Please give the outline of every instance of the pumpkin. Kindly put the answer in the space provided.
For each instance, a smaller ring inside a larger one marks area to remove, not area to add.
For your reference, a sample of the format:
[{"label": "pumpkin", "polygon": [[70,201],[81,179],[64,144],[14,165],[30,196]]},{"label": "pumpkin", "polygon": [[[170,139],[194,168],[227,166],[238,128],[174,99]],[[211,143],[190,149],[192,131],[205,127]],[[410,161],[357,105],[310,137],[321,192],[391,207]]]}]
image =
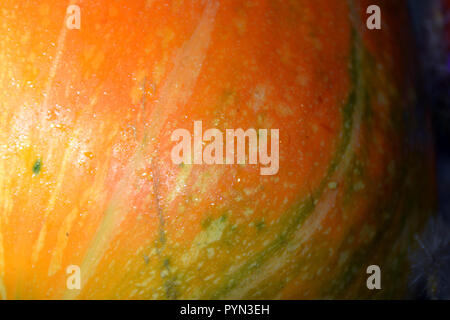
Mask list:
[{"label": "pumpkin", "polygon": [[[381,3],[382,30],[368,30],[366,25],[368,1],[303,0],[293,1],[158,1],[27,1],[5,0],[1,1],[0,52],[0,297],[6,299],[245,299],[396,298],[404,296],[408,267],[407,251],[434,205],[432,156],[423,109],[416,106],[414,67],[405,2],[399,1]],[[171,134],[178,129],[193,131],[195,121],[202,121],[203,129],[279,129],[279,169],[273,174],[261,175],[262,164],[205,164],[173,163],[171,156],[175,144]],[[367,289],[368,266],[377,264],[381,271],[382,290]],[[79,6],[80,28],[69,28],[70,6]],[[68,285],[78,266],[81,287]]]}]

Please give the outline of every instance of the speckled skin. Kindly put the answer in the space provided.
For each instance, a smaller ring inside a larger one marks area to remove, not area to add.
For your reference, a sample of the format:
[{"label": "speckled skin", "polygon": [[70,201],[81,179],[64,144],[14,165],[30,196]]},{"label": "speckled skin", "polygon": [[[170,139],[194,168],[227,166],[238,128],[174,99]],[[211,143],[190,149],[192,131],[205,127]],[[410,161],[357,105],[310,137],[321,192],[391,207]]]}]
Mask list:
[{"label": "speckled skin", "polygon": [[[68,30],[63,22],[66,8],[71,2],[1,0],[2,17],[0,25],[0,250],[0,298],[84,299],[267,298],[271,299],[401,297],[407,273],[405,254],[413,233],[419,229],[433,203],[433,188],[422,189],[432,171],[426,136],[410,136],[411,129],[422,128],[422,119],[416,115],[407,36],[402,34],[405,8],[401,1],[383,5],[383,30],[370,32],[365,27],[367,1],[304,0],[294,1],[76,1],[82,11],[81,30]],[[280,169],[275,176],[261,176],[257,165],[174,165],[170,158],[170,133],[177,128],[192,128],[193,120],[202,120],[205,128],[280,128]],[[382,268],[383,290],[373,291],[366,289],[366,267],[375,263]],[[66,289],[66,268],[69,264],[81,266],[82,290]]]}]

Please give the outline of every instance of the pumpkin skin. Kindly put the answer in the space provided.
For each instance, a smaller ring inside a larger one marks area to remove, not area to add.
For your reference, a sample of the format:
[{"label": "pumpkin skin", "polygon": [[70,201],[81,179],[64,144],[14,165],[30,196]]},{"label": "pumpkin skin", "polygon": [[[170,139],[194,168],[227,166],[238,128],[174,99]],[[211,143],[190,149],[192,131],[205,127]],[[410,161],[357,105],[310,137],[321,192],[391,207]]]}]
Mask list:
[{"label": "pumpkin skin", "polygon": [[[433,206],[432,158],[422,118],[417,116],[409,55],[404,2],[382,3],[383,30],[368,31],[365,27],[367,1],[304,0],[292,1],[76,1],[81,9],[81,30],[68,30],[64,22],[68,2],[43,0],[38,2],[6,0],[1,1],[2,21],[0,25],[0,129],[0,297],[9,299],[217,299],[399,298],[404,294],[408,265],[406,254],[414,232],[418,231]],[[258,165],[174,165],[171,160],[171,133],[178,128],[192,129],[194,120],[203,120],[203,128],[280,128],[280,165],[277,175],[261,176]],[[366,268],[373,263],[382,267],[383,290],[368,290]],[[70,264],[81,267],[82,289],[68,290],[66,269]]]}]

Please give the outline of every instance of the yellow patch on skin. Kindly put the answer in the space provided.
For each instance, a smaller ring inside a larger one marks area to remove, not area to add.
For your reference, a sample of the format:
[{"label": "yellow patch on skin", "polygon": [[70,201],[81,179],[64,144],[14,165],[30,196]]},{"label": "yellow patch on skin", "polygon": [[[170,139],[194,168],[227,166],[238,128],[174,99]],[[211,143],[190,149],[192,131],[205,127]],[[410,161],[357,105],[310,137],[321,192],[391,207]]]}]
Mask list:
[{"label": "yellow patch on skin", "polygon": [[256,193],[257,189],[256,191],[256,188],[244,188],[243,192],[244,190],[244,192],[247,196],[251,196],[252,194]]},{"label": "yellow patch on skin", "polygon": [[210,259],[214,257],[215,253],[215,252],[214,248],[208,248],[207,251],[207,255],[209,259],[210,257]]},{"label": "yellow patch on skin", "polygon": [[139,85],[137,83],[136,85],[132,87],[130,94],[130,98],[131,98],[133,104],[136,105],[141,101],[142,93],[142,91]]},{"label": "yellow patch on skin", "polygon": [[55,247],[51,259],[48,272],[48,275],[51,276],[61,269],[62,260],[63,256],[64,249],[66,248],[69,236],[70,230],[72,226],[73,222],[78,215],[78,211],[75,207],[66,217],[62,225],[59,230]]},{"label": "yellow patch on skin", "polygon": [[102,51],[98,51],[94,57],[92,62],[92,66],[96,69],[100,69],[99,68],[104,60],[104,53]]},{"label": "yellow patch on skin", "polygon": [[155,65],[153,68],[152,76],[155,81],[156,84],[159,84],[163,78],[166,72],[166,64],[168,59],[166,54],[165,53],[163,60],[160,62],[155,64]]},{"label": "yellow patch on skin", "polygon": [[[83,60],[84,70],[90,70],[92,69],[88,67],[92,67],[94,69],[99,69],[99,68],[103,62],[105,57],[103,52],[99,50],[93,44],[83,51],[81,59]],[[84,71],[83,74],[85,78],[89,78],[90,76],[91,75]]]},{"label": "yellow patch on skin", "polygon": [[[2,160],[0,163],[0,187],[1,195],[0,199],[1,199],[0,203],[4,204],[3,205],[3,208],[1,212],[3,216],[0,216],[0,229],[2,225],[3,224],[7,225],[8,223],[8,217],[11,212],[12,208],[13,200],[12,200],[10,192],[8,192],[9,188],[7,184],[7,173],[5,169],[4,163]],[[3,241],[0,241],[0,246],[2,246]],[[2,259],[2,255],[0,253],[0,259]],[[1,273],[1,265],[0,267],[0,275]],[[1,238],[1,234],[0,232],[0,236]],[[0,123],[2,123],[1,120]]]},{"label": "yellow patch on skin", "polygon": [[201,195],[206,195],[210,194],[212,186],[213,186],[217,185],[220,181],[220,179],[224,176],[226,168],[223,166],[218,167],[216,166],[209,166],[197,180],[194,186],[198,191]]},{"label": "yellow patch on skin", "polygon": [[[2,233],[0,231],[0,281],[4,276],[5,267],[4,254],[3,237]],[[0,222],[0,228],[2,225],[0,220]],[[0,287],[0,292],[1,290],[1,285]]]},{"label": "yellow patch on skin", "polygon": [[85,60],[86,61],[90,60],[93,56],[95,52],[95,46],[92,45],[83,50],[83,54],[82,52],[83,57]]},{"label": "yellow patch on skin", "polygon": [[47,226],[48,225],[44,224],[39,233],[38,239],[37,239],[33,248],[31,260],[34,265],[37,261],[39,257],[39,254],[42,249],[44,243],[47,232]]},{"label": "yellow patch on skin", "polygon": [[20,40],[22,45],[24,45],[28,43],[30,39],[31,33],[29,30],[26,30],[22,36]]},{"label": "yellow patch on skin", "polygon": [[150,277],[144,280],[141,283],[137,283],[136,286],[140,287],[144,287],[145,288],[149,286],[154,278],[155,277]]},{"label": "yellow patch on skin", "polygon": [[32,252],[32,264],[36,263],[45,240],[47,229],[47,219],[49,214],[53,211],[57,198],[61,191],[65,175],[70,158],[72,154],[71,142],[74,142],[78,140],[79,132],[75,131],[73,137],[69,141],[65,149],[65,150],[60,170],[57,179],[56,186],[50,198],[47,206],[44,213],[44,219],[43,217],[44,224],[40,232],[37,240]]},{"label": "yellow patch on skin", "polygon": [[335,183],[333,180],[333,182],[329,182],[328,184],[328,188],[333,190],[337,188],[338,185],[336,181]]},{"label": "yellow patch on skin", "polygon": [[197,235],[192,244],[191,249],[184,254],[182,258],[184,265],[188,265],[195,261],[199,255],[201,250],[202,249],[215,242],[220,240],[223,234],[224,229],[228,225],[228,221],[225,218],[221,217],[211,222],[211,223],[206,229]]},{"label": "yellow patch on skin", "polygon": [[166,27],[162,30],[158,31],[157,35],[161,37],[162,39],[162,47],[164,48],[168,48],[169,45],[172,40],[174,39],[175,35],[174,31],[171,29]]},{"label": "yellow patch on skin", "polygon": [[5,285],[2,278],[0,276],[0,297],[2,300],[6,300],[7,298],[7,294]]},{"label": "yellow patch on skin", "polygon": [[171,192],[167,198],[168,203],[172,202],[180,192],[184,189],[186,182],[187,178],[189,177],[192,170],[193,165],[184,165],[180,170],[179,174],[178,174],[176,182],[172,192]]}]

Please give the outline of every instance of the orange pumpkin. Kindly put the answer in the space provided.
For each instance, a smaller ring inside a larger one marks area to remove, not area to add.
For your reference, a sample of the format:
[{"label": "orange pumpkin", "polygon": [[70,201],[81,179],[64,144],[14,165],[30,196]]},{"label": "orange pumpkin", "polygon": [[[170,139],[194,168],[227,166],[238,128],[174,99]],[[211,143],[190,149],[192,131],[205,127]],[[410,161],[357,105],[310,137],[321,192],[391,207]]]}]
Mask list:
[{"label": "orange pumpkin", "polygon": [[[407,29],[406,6],[402,1],[382,2],[382,30],[367,30],[366,25],[368,1],[303,0],[115,1],[31,1],[1,0],[0,36],[0,271],[0,297],[7,299],[114,299],[335,298],[402,297],[408,272],[407,249],[433,205],[432,167],[426,134],[414,134],[423,128],[424,119],[417,116],[408,36],[401,31]],[[202,121],[204,128],[279,129],[279,171],[274,175],[260,175],[260,165],[176,164],[171,160],[172,132],[182,127],[192,131],[194,121]],[[382,272],[382,290],[369,290],[366,286],[368,265],[379,265]],[[81,29],[67,28],[67,6],[75,4],[80,7]],[[70,266],[80,266],[81,289],[67,287]]]}]

